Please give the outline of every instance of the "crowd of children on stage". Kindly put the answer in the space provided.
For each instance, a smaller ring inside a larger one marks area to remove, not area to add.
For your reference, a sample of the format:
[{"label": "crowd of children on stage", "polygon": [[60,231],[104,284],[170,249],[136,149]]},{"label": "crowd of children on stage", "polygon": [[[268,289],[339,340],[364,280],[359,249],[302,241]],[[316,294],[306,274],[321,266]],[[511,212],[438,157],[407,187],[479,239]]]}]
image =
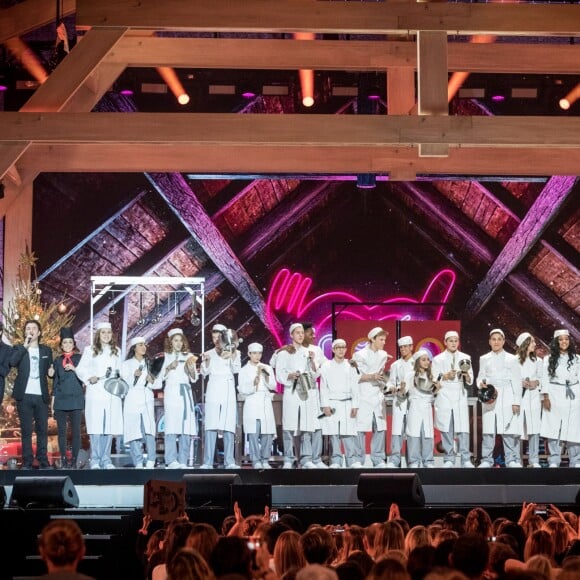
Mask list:
[{"label": "crowd of children on stage", "polygon": [[[283,468],[326,469],[374,467],[388,469],[434,467],[434,429],[440,431],[444,467],[475,467],[470,449],[469,387],[474,384],[482,404],[482,448],[479,468],[493,467],[496,436],[501,435],[507,468],[523,467],[521,440],[528,440],[528,467],[540,467],[540,437],[547,440],[548,467],[559,467],[565,445],[570,467],[580,467],[580,360],[568,329],[555,330],[549,352],[543,361],[536,355],[536,339],[527,331],[515,338],[516,354],[506,352],[504,331],[496,327],[489,334],[490,350],[479,358],[478,374],[475,378],[470,355],[460,351],[460,334],[450,329],[443,337],[444,351],[434,356],[425,347],[415,350],[412,336],[398,338],[399,356],[391,365],[385,347],[387,332],[380,327],[370,329],[366,346],[347,358],[348,344],[340,337],[332,342],[332,360],[328,360],[315,342],[315,328],[310,324],[294,323],[289,326],[289,343],[274,352],[268,364],[262,363],[263,345],[253,342],[246,348],[249,359],[243,367],[239,349],[223,349],[223,334],[228,328],[218,323],[212,327],[213,348],[198,357],[192,353],[182,328],[172,328],[166,335],[161,369],[153,370],[144,336],[131,338],[124,361],[109,322],[97,323],[93,344],[79,353],[70,327],[61,329],[61,353],[54,361],[50,349],[42,343],[42,329],[36,320],[26,322],[24,344],[0,348],[0,374],[5,377],[10,367],[18,368],[13,393],[21,424],[23,468],[32,468],[35,457],[40,468],[48,468],[47,439],[49,412],[55,412],[62,467],[76,467],[81,446],[80,431],[83,412],[90,441],[90,469],[114,469],[111,453],[113,437],[123,436],[135,468],[153,468],[156,464],[154,391],[163,389],[164,437],[164,465],[171,470],[192,467],[192,439],[200,435],[192,386],[201,376],[207,380],[203,409],[204,451],[202,469],[214,469],[217,435],[223,435],[225,469],[238,469],[233,446],[238,422],[238,393],[244,397],[242,423],[253,468],[271,469],[272,441],[276,434],[273,406],[274,392],[282,385],[282,430]],[[392,405],[390,428],[390,454],[386,452],[388,399]],[[330,438],[329,462],[323,461],[323,436]],[[66,456],[68,422],[72,436],[72,455]],[[49,390],[48,377],[53,379],[52,394]],[[36,452],[31,444],[36,430]],[[401,453],[406,439],[406,457]]]}]

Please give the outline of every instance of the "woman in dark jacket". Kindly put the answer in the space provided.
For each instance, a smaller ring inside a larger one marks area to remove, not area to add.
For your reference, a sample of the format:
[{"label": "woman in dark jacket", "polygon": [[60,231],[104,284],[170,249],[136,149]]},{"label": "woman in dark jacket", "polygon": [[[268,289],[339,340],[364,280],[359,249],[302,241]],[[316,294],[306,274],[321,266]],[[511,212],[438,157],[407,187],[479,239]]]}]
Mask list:
[{"label": "woman in dark jacket", "polygon": [[[76,468],[78,456],[81,446],[81,420],[85,405],[84,387],[74,371],[81,357],[76,346],[72,329],[64,326],[60,331],[60,346],[62,354],[54,360],[53,409],[58,429],[58,443],[61,456],[61,463],[62,467]],[[70,418],[72,441],[72,456],[69,464],[66,456],[67,444],[67,423]]]}]

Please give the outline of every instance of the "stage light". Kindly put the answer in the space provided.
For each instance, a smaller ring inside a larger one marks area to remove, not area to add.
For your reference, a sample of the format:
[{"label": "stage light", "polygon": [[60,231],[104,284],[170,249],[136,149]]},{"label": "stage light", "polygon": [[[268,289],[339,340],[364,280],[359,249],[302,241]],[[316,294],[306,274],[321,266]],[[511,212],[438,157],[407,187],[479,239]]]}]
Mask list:
[{"label": "stage light", "polygon": [[491,96],[491,100],[495,102],[502,102],[505,100],[505,96],[501,94],[495,94]]},{"label": "stage light", "polygon": [[302,101],[303,106],[310,107],[314,105],[314,70],[302,69],[299,72],[299,74],[301,87]]},{"label": "stage light", "polygon": [[125,96],[132,96],[134,93],[134,91],[130,89],[123,89],[119,91],[119,94]]},{"label": "stage light", "polygon": [[559,104],[560,108],[564,110],[569,110],[573,103],[580,99],[580,84],[579,82],[564,98],[560,99]]},{"label": "stage light", "polygon": [[360,189],[372,189],[376,187],[376,174],[366,173],[357,175],[357,187]]},{"label": "stage light", "polygon": [[29,48],[27,44],[18,37],[13,37],[5,41],[6,48],[17,58],[32,77],[40,84],[44,83],[48,77],[48,74],[40,60],[33,51]]},{"label": "stage light", "polygon": [[8,87],[6,85],[0,84],[0,92],[7,91],[8,89]]},{"label": "stage light", "polygon": [[[302,102],[303,106],[308,107],[313,106],[315,101],[314,96],[314,71],[309,69],[299,69],[299,75],[301,88]],[[316,36],[312,33],[294,33],[294,38],[298,40],[314,40]]]},{"label": "stage light", "polygon": [[169,67],[158,67],[157,70],[171,91],[175,96],[179,104],[184,105],[189,104],[190,98],[185,90],[174,69]]}]

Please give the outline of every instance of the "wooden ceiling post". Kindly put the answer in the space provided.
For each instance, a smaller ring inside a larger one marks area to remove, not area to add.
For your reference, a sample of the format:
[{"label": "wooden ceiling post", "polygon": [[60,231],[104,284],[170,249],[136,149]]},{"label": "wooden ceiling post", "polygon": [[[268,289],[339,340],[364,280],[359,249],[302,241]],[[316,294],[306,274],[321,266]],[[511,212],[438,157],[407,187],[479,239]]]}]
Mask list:
[{"label": "wooden ceiling post", "polygon": [[[387,72],[387,110],[389,115],[407,115],[416,114],[415,69],[408,67],[388,67]],[[388,171],[390,180],[412,180],[416,179],[416,173],[414,169],[408,165],[401,165]]]},{"label": "wooden ceiling post", "polygon": [[[448,116],[448,109],[447,89],[448,83],[447,46],[447,32],[433,31],[419,31],[417,35],[418,91],[418,115]],[[446,157],[449,153],[449,145],[441,143],[419,143],[419,157]]]},{"label": "wooden ceiling post", "polygon": [[15,286],[18,275],[20,258],[24,254],[26,247],[31,248],[32,240],[32,221],[33,187],[32,182],[18,188],[8,181],[5,185],[5,195],[13,201],[8,208],[5,216],[4,231],[4,267],[3,290],[3,308],[6,309],[8,304],[15,296]]}]

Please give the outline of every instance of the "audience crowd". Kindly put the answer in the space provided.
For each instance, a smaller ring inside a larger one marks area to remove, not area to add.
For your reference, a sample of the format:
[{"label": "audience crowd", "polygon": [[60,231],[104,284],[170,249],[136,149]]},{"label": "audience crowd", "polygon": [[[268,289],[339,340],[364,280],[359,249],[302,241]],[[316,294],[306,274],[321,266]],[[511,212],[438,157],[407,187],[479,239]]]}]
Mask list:
[{"label": "audience crowd", "polygon": [[340,580],[516,580],[576,580],[580,578],[580,518],[574,513],[561,511],[555,505],[542,506],[524,502],[518,522],[502,517],[492,520],[484,508],[475,507],[466,515],[453,511],[428,524],[411,526],[402,518],[397,504],[391,504],[387,520],[364,527],[356,525],[312,525],[305,529],[301,521],[290,513],[283,513],[277,521],[271,521],[268,508],[264,514],[244,517],[236,504],[233,515],[225,518],[219,533],[209,524],[191,522],[185,513],[151,533],[151,519],[145,515],[136,548],[143,565],[143,579],[148,580],[238,579],[289,580],[329,579]]}]

